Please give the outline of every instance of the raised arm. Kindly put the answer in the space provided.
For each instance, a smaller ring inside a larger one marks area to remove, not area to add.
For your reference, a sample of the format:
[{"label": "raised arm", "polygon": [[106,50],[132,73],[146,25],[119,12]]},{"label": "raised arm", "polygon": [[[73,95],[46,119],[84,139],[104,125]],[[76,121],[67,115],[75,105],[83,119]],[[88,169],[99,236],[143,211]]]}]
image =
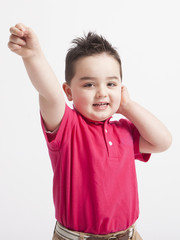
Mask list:
[{"label": "raised arm", "polygon": [[141,135],[140,140],[140,152],[143,153],[147,153],[160,152],[164,151],[170,147],[172,140],[171,134],[161,121],[157,119],[154,115],[144,108],[137,103],[131,100],[129,97],[126,87],[122,87],[122,90],[121,105],[118,111],[120,113],[130,120],[136,127]]},{"label": "raised arm", "polygon": [[10,34],[11,32],[10,39],[8,45],[10,50],[21,56],[23,60],[25,66],[30,79],[33,85],[39,93],[40,110],[47,129],[48,130],[52,131],[58,127],[60,123],[64,113],[65,109],[65,102],[63,93],[60,84],[57,79],[53,71],[49,65],[43,53],[39,43],[38,39],[33,30],[27,27],[22,23],[10,28]]}]

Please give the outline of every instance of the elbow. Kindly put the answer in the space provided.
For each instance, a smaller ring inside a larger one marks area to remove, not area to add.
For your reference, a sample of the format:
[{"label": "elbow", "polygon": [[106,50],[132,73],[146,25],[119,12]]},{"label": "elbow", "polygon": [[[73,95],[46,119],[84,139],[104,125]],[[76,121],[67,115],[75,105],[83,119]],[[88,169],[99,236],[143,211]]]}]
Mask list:
[{"label": "elbow", "polygon": [[169,133],[168,133],[160,140],[159,138],[159,141],[155,144],[153,145],[152,143],[152,147],[153,151],[151,152],[155,152],[158,153],[163,152],[169,149],[172,143],[172,135]]},{"label": "elbow", "polygon": [[153,142],[147,141],[142,137],[140,139],[140,152],[143,153],[158,153],[166,151],[171,145],[172,143],[172,135],[168,132],[166,132],[166,134],[160,138],[156,139],[156,141],[152,143]]},{"label": "elbow", "polygon": [[161,151],[161,152],[165,151],[170,148],[170,147],[172,144],[172,135],[169,133],[167,133],[167,134],[164,138],[162,142]]}]

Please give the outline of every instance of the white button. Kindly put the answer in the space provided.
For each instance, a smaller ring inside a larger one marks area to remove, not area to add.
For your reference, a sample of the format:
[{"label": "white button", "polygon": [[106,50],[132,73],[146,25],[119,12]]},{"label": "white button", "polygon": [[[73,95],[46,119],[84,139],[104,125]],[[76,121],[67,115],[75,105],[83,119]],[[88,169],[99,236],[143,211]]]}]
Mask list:
[{"label": "white button", "polygon": [[107,133],[107,129],[105,129],[106,134]]},{"label": "white button", "polygon": [[112,142],[110,141],[109,140],[109,145],[112,146]]}]

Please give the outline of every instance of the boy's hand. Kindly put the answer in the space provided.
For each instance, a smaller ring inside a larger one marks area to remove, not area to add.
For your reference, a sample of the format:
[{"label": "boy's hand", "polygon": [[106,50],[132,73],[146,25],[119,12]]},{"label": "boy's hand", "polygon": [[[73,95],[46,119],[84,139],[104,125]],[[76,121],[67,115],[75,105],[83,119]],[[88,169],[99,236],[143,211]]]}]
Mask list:
[{"label": "boy's hand", "polygon": [[20,23],[18,24],[17,24],[13,27],[10,28],[10,33],[11,33],[8,44],[9,49],[19,55],[24,58],[28,58],[34,56],[39,52],[41,51],[39,43],[37,38],[35,34],[32,30],[21,23]]},{"label": "boy's hand", "polygon": [[122,86],[121,89],[121,101],[120,106],[117,112],[118,113],[123,114],[126,108],[131,100],[129,96],[127,88],[124,86]]},{"label": "boy's hand", "polygon": [[138,130],[140,134],[139,149],[141,153],[146,153],[161,152],[166,150],[171,145],[172,139],[171,135],[167,128],[163,125],[161,121],[159,120],[152,114],[144,108],[135,102],[130,99],[126,86],[122,86],[121,91],[121,101],[120,106],[117,112],[121,114],[131,121],[136,127]]}]

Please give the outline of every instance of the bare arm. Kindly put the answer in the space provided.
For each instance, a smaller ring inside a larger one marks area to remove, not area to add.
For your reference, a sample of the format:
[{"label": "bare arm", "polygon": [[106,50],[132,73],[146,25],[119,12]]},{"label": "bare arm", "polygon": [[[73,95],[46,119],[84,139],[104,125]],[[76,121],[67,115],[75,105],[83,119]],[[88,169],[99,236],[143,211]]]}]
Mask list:
[{"label": "bare arm", "polygon": [[118,112],[122,114],[132,122],[137,128],[141,136],[140,139],[140,152],[143,153],[147,153],[160,152],[164,151],[170,147],[172,140],[171,134],[161,121],[157,119],[154,115],[144,108],[137,103],[131,100],[128,95],[126,87],[122,87],[122,102]]},{"label": "bare arm", "polygon": [[22,24],[18,24],[10,29],[11,34],[10,39],[8,45],[11,50],[22,57],[25,66],[30,79],[33,85],[39,93],[39,97],[40,109],[42,115],[47,129],[53,131],[59,125],[64,113],[65,107],[65,102],[61,87],[53,71],[49,65],[41,49],[37,38],[35,34],[31,29],[27,27]]},{"label": "bare arm", "polygon": [[40,110],[47,129],[48,130],[52,131],[58,127],[64,113],[65,107],[65,102],[61,87],[54,73],[45,58],[42,53],[37,56],[36,56],[31,59],[27,58],[23,59],[25,66],[32,83],[39,93],[39,98]]}]

